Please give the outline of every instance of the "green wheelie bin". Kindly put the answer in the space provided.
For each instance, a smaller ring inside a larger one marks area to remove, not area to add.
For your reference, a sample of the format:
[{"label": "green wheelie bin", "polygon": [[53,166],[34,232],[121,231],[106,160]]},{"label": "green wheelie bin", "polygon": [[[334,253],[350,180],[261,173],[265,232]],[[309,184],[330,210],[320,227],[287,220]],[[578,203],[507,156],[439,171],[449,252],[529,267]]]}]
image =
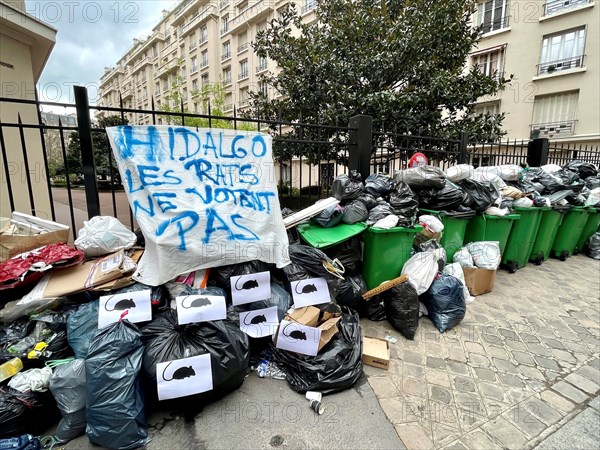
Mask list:
[{"label": "green wheelie bin", "polygon": [[565,215],[552,245],[551,252],[551,256],[559,258],[564,261],[573,254],[574,250],[586,224],[589,214],[588,208],[583,206],[573,206],[569,212]]},{"label": "green wheelie bin", "polygon": [[466,228],[470,217],[453,217],[451,214],[449,215],[443,211],[439,211],[424,209],[420,209],[420,211],[426,214],[435,216],[443,223],[444,228],[440,242],[446,253],[447,261],[452,262],[454,253],[455,253],[463,246]]},{"label": "green wheelie bin", "polygon": [[514,224],[510,232],[507,244],[506,249],[502,254],[502,264],[507,267],[510,273],[514,273],[517,269],[525,267],[527,265],[538,231],[540,224],[542,211],[551,209],[548,207],[531,207],[527,208],[519,207],[514,207],[515,212],[520,216],[520,220]]},{"label": "green wheelie bin", "polygon": [[600,209],[592,206],[588,206],[589,215],[580,237],[576,245],[575,249],[575,253],[578,253],[582,251],[585,243],[598,229],[600,225]]},{"label": "green wheelie bin", "polygon": [[389,229],[384,229],[369,227],[362,235],[364,244],[363,263],[363,276],[369,290],[379,286],[382,282],[387,281],[400,276],[403,266],[410,257],[413,245],[414,235],[422,231],[423,227],[416,224],[414,228],[396,227]]},{"label": "green wheelie bin", "polygon": [[514,223],[520,219],[519,214],[513,214],[502,216],[497,216],[484,214],[472,217],[469,221],[466,227],[464,244],[481,241],[498,241],[499,243],[501,254],[503,254],[512,228]]},{"label": "green wheelie bin", "polygon": [[570,210],[571,206],[555,206],[555,207],[542,210],[540,224],[536,238],[529,259],[537,265],[541,264],[549,259],[551,247],[565,214]]}]

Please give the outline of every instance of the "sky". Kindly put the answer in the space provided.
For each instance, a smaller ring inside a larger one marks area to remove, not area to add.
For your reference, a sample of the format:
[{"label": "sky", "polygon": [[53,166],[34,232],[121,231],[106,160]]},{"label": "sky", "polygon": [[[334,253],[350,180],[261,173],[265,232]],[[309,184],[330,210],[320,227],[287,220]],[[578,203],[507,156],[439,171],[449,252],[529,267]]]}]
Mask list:
[{"label": "sky", "polygon": [[[103,73],[105,66],[113,66],[132,44],[134,38],[148,35],[161,18],[163,9],[171,9],[180,0],[94,0],[67,0],[51,1],[25,0],[26,12],[43,21],[57,30],[56,43],[38,84],[39,99],[47,101],[74,103],[72,86],[76,84],[88,87],[89,102],[93,104],[97,101],[99,80]],[[54,110],[46,106],[44,110]]]}]

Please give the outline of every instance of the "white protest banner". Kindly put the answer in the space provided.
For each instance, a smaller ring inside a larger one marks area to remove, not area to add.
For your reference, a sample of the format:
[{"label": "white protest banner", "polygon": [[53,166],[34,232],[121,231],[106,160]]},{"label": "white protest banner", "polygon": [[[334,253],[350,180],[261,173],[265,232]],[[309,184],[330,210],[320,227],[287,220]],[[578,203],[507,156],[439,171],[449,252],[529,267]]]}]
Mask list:
[{"label": "white protest banner", "polygon": [[151,289],[147,290],[139,291],[103,296],[99,297],[98,320],[98,328],[100,329],[120,320],[123,313],[128,313],[123,317],[133,323],[148,321],[152,319],[151,300]]},{"label": "white protest banner", "polygon": [[295,322],[291,322],[286,320],[282,320],[277,333],[276,347],[281,349],[312,356],[317,355],[321,333],[321,328],[311,327]]},{"label": "white protest banner", "polygon": [[133,126],[125,125],[106,129],[129,202],[135,218],[145,238],[145,250],[133,279],[151,286],[161,285],[181,274],[204,268],[240,263],[257,259],[283,267],[289,263],[287,234],[282,220],[272,157],[272,138],[265,133],[217,129],[200,129],[177,126]]},{"label": "white protest banner", "polygon": [[233,306],[269,299],[271,298],[270,276],[271,276],[269,271],[232,277],[230,281],[231,285],[232,300]]},{"label": "white protest banner", "polygon": [[210,354],[200,355],[156,364],[156,370],[158,397],[159,400],[164,400],[182,397],[208,391],[213,389],[212,369],[211,364]]},{"label": "white protest banner", "polygon": [[176,296],[176,303],[178,323],[180,325],[191,323],[220,320],[226,319],[226,302],[224,296],[196,295],[189,295],[185,296]]},{"label": "white protest banner", "polygon": [[327,281],[323,278],[312,278],[310,279],[295,281],[291,282],[292,296],[294,300],[294,307],[296,308],[327,303],[331,301],[330,293],[328,288]]},{"label": "white protest banner", "polygon": [[246,312],[242,312],[239,314],[240,320],[240,329],[251,337],[256,338],[272,336],[279,322],[277,312],[277,306],[267,308],[259,309]]}]

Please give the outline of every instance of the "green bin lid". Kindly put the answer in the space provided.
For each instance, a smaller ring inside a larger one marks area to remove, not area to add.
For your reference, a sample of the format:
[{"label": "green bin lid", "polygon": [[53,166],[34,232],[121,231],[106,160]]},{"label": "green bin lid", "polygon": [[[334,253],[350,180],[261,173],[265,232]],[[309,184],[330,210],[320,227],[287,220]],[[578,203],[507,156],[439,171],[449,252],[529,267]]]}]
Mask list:
[{"label": "green bin lid", "polygon": [[370,227],[367,232],[374,233],[396,233],[400,232],[409,233],[420,233],[424,228],[420,225],[416,225],[412,228],[400,227],[395,227],[388,229]]},{"label": "green bin lid", "polygon": [[325,228],[309,223],[298,225],[297,229],[302,238],[311,246],[317,248],[326,248],[340,243],[363,232],[367,227],[366,223],[346,224],[340,224],[334,227],[329,228]]},{"label": "green bin lid", "polygon": [[510,214],[502,216],[497,216],[493,215],[483,214],[484,218],[487,220],[502,220],[506,219],[513,220],[519,220],[521,215],[517,214]]}]

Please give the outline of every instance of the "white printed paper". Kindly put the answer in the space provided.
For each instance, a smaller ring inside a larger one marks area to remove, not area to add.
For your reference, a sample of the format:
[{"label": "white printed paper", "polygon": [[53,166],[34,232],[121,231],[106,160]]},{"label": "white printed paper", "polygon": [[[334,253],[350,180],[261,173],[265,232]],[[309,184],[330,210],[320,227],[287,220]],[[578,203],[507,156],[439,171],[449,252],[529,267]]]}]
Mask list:
[{"label": "white printed paper", "polygon": [[316,305],[330,302],[331,300],[327,282],[324,278],[311,278],[311,279],[295,281],[291,282],[292,295],[294,300],[294,308],[299,308],[307,306]]},{"label": "white printed paper", "polygon": [[266,308],[240,313],[240,329],[253,338],[259,338],[273,335],[278,324],[277,306]]},{"label": "white printed paper", "polygon": [[278,330],[276,347],[281,349],[312,356],[317,355],[321,333],[321,329],[307,326],[294,322],[283,320],[280,325]]},{"label": "white printed paper", "polygon": [[99,298],[98,327],[100,329],[120,320],[122,315],[126,313],[123,318],[128,320],[133,323],[148,321],[152,319],[151,300],[151,289],[139,291],[103,296]]},{"label": "white printed paper", "polygon": [[213,389],[213,383],[211,361],[210,353],[202,355],[196,356],[160,363],[156,364],[156,370],[158,397],[159,400],[165,400],[187,396],[209,391]]},{"label": "white printed paper", "polygon": [[218,320],[222,320],[226,318],[226,302],[224,296],[198,295],[190,295],[186,296],[180,296],[176,297],[176,304],[178,320],[178,324],[182,325],[190,323]]},{"label": "white printed paper", "polygon": [[270,272],[266,271],[262,272],[232,277],[230,281],[231,285],[232,301],[234,306],[250,303],[263,300],[270,299],[271,295],[270,278]]}]

